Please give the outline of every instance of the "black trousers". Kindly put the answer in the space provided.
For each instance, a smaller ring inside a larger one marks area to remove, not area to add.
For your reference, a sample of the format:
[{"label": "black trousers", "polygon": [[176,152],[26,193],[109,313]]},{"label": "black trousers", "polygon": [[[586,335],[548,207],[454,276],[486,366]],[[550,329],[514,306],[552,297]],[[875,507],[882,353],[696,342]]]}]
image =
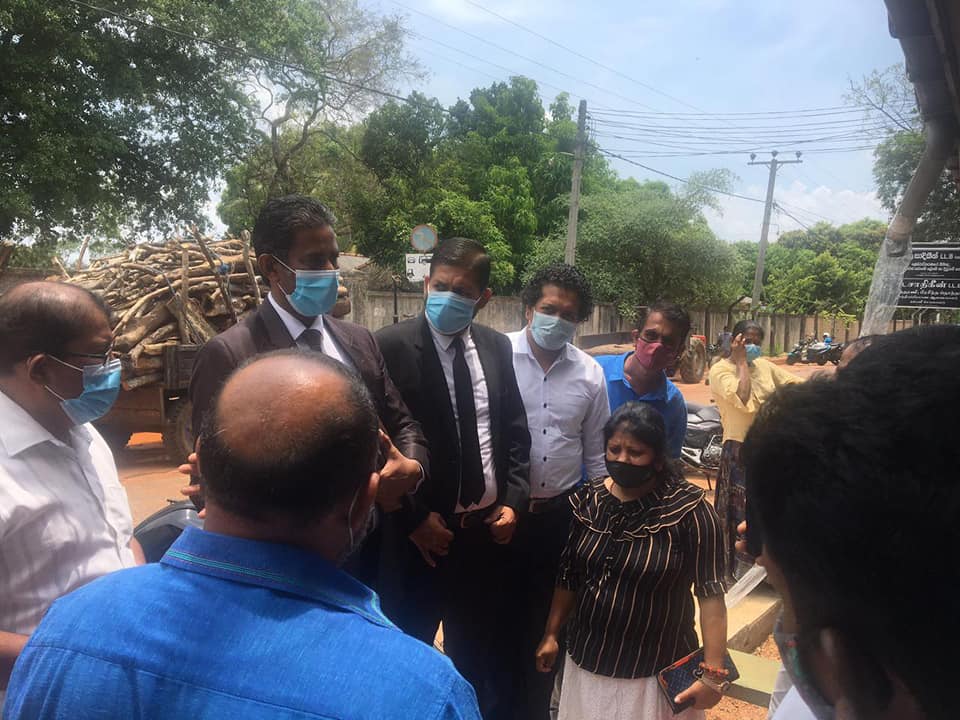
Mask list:
[{"label": "black trousers", "polygon": [[563,502],[548,511],[538,514],[526,514],[522,517],[513,541],[515,545],[514,585],[512,606],[517,618],[514,631],[518,642],[519,673],[521,688],[514,714],[515,720],[548,720],[551,696],[554,686],[556,670],[563,662],[564,650],[562,646],[552,673],[541,673],[536,670],[535,654],[543,635],[555,587],[559,560],[568,538],[572,512],[568,502]]},{"label": "black trousers", "polygon": [[513,544],[499,545],[494,542],[488,526],[483,524],[469,529],[453,528],[455,536],[443,565],[444,603],[443,619],[444,649],[458,670],[475,688],[482,717],[486,720],[512,720],[519,697],[520,682],[514,625],[518,605],[512,582],[515,564]]}]

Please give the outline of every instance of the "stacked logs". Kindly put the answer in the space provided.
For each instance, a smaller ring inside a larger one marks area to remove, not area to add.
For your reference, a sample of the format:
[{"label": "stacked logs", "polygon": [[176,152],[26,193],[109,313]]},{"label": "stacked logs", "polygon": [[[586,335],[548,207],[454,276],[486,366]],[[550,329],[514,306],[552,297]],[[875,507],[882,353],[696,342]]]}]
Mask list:
[{"label": "stacked logs", "polygon": [[195,232],[192,241],[176,239],[160,244],[137,244],[121,254],[96,259],[85,269],[62,279],[98,293],[115,313],[114,349],[123,353],[123,387],[130,390],[163,381],[163,350],[167,345],[202,344],[236,322],[243,314],[259,305],[267,290],[253,269],[248,236],[214,241]]}]

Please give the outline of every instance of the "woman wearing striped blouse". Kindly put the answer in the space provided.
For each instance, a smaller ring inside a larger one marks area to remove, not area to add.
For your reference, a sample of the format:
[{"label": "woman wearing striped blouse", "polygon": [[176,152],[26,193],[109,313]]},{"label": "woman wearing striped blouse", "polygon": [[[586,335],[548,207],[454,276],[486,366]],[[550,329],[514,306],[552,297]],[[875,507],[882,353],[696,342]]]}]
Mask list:
[{"label": "woman wearing striped blouse", "polygon": [[676,717],[658,685],[656,673],[700,647],[694,626],[694,592],[698,597],[706,667],[722,668],[725,653],[727,622],[724,600],[724,541],[716,514],[704,496],[704,491],[686,482],[666,457],[664,421],[655,409],[642,403],[627,403],[616,411],[604,428],[608,476],[581,487],[571,498],[574,509],[569,539],[562,558],[549,618],[536,658],[539,670],[548,671],[558,659],[560,629],[567,623],[567,649],[559,711],[560,720],[704,718],[704,711],[722,699],[715,682],[697,680],[676,701],[693,700],[693,706]]}]

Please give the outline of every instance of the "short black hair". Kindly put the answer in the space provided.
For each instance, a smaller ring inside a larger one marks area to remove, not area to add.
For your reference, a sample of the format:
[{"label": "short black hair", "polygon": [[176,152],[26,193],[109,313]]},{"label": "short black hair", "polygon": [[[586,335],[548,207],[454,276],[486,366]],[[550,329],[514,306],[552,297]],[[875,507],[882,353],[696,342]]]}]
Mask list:
[{"label": "short black hair", "polygon": [[521,297],[525,307],[529,308],[535,306],[542,296],[544,286],[553,285],[576,294],[578,298],[578,308],[577,319],[581,322],[587,319],[593,312],[594,303],[591,285],[584,275],[576,268],[564,263],[554,263],[543,267],[536,271],[523,288]]},{"label": "short black hair", "polygon": [[0,374],[9,374],[17,364],[36,354],[63,355],[68,345],[82,337],[85,331],[90,329],[91,313],[100,313],[111,324],[112,314],[102,297],[75,284],[49,282],[30,283],[35,288],[28,292],[23,288],[13,288],[0,296]]},{"label": "short black hair", "polygon": [[[292,349],[254,356],[241,368],[270,357],[296,357],[340,376],[346,383],[345,401],[331,412],[329,408],[319,408],[310,427],[288,428],[276,422],[269,432],[298,434],[293,440],[266,438],[264,451],[253,461],[240,456],[224,440],[224,424],[230,419],[219,416],[219,395],[205,419],[199,447],[199,459],[205,490],[217,505],[240,517],[261,521],[277,515],[305,524],[320,518],[355,493],[367,480],[377,461],[379,423],[375,407],[368,390],[359,375],[341,363],[318,353]],[[275,408],[273,414],[283,410]]]},{"label": "short black hair", "polygon": [[679,304],[665,300],[659,300],[649,306],[641,308],[635,327],[637,331],[642,331],[649,316],[654,313],[659,313],[669,322],[677,328],[681,336],[680,345],[684,347],[692,325],[689,313]]},{"label": "short black hair", "polygon": [[269,200],[261,209],[252,232],[252,245],[257,256],[268,254],[286,261],[296,234],[300,230],[335,226],[336,216],[327,206],[313,198],[300,195],[289,195]]},{"label": "short black hair", "polygon": [[491,260],[483,245],[474,240],[461,237],[453,237],[440,242],[433,252],[430,264],[430,274],[433,275],[435,267],[443,265],[455,267],[467,270],[472,273],[480,288],[485,289],[489,286],[491,271]]},{"label": "short black hair", "polygon": [[613,413],[604,426],[603,433],[605,447],[614,434],[620,431],[627,433],[637,440],[649,446],[654,453],[656,460],[666,460],[666,432],[664,418],[657,409],[646,403],[638,402],[628,402],[618,407]]},{"label": "short black hair", "polygon": [[749,330],[754,330],[758,331],[762,342],[765,336],[765,333],[763,327],[755,321],[750,319],[742,319],[735,324],[732,334],[735,338],[738,335],[744,335]]},{"label": "short black hair", "polygon": [[758,532],[769,555],[783,571],[805,643],[814,642],[820,628],[834,628],[844,641],[858,716],[873,717],[888,704],[892,691],[885,669],[900,678],[931,719],[955,716],[954,679],[955,648],[960,642],[960,623],[951,589],[960,584],[960,565],[944,554],[960,545],[960,445],[957,441],[956,402],[960,395],[960,326],[925,326],[878,338],[833,379],[818,379],[782,388],[763,406],[743,445],[748,501],[754,511],[748,533]]}]

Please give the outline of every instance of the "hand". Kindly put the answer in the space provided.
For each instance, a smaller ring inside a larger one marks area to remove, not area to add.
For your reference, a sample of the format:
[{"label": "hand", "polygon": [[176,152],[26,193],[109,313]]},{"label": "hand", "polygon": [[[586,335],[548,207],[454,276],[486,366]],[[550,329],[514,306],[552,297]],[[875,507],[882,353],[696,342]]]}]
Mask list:
[{"label": "hand", "polygon": [[699,710],[706,710],[716,705],[723,698],[722,694],[710,688],[699,680],[695,680],[688,688],[675,697],[675,703],[680,704],[692,699],[694,701],[692,707]]},{"label": "hand", "polygon": [[484,521],[489,527],[495,543],[500,544],[508,544],[511,540],[516,528],[517,522],[517,514],[512,508],[502,505],[495,508],[491,514]]},{"label": "hand", "polygon": [[542,640],[536,651],[536,668],[538,672],[546,673],[552,670],[556,662],[559,651],[559,644],[555,635],[545,635]]},{"label": "hand", "polygon": [[415,531],[408,537],[418,548],[425,562],[431,567],[437,567],[433,555],[446,556],[449,552],[449,545],[454,536],[447,526],[441,515],[432,511]]},{"label": "hand", "polygon": [[745,347],[747,343],[743,334],[737,334],[731,343],[730,361],[738,366],[745,365],[747,364],[746,352]]},{"label": "hand", "polygon": [[[199,477],[199,468],[198,464],[197,453],[195,452],[189,455],[186,463],[182,464],[178,467],[178,472],[192,478]],[[198,484],[190,484],[180,489],[180,493],[192,501],[193,499],[201,494],[201,486]],[[204,519],[206,516],[206,511],[204,507],[198,514],[199,518]]]},{"label": "hand", "polygon": [[746,521],[742,521],[737,527],[738,538],[735,542],[735,549],[741,553],[748,554],[746,538],[747,529],[747,525]]},{"label": "hand", "polygon": [[386,433],[380,430],[380,438],[381,448],[386,459],[385,463],[379,472],[380,480],[377,496],[377,502],[385,512],[391,512],[400,508],[400,501],[403,496],[415,489],[422,476],[422,469],[420,463],[404,456],[396,447]]}]

